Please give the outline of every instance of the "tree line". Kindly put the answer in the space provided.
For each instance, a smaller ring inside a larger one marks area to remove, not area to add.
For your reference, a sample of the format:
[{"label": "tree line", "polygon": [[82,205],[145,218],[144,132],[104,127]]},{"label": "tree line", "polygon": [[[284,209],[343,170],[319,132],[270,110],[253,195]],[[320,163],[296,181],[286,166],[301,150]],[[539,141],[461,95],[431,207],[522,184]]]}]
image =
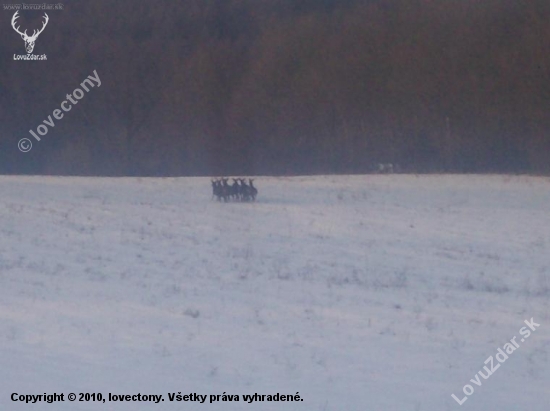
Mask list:
[{"label": "tree line", "polygon": [[[47,54],[47,61],[14,61],[12,55],[25,53],[21,37],[9,26],[13,12],[1,10],[0,77],[0,173],[99,175],[237,175],[325,173],[361,173],[370,171],[374,163],[393,163],[410,172],[550,172],[550,2],[539,0],[321,0],[252,0],[110,1],[67,3],[62,11],[50,11],[48,26],[36,41],[35,54]],[[29,153],[19,153],[16,143],[38,125],[95,69],[103,84],[79,102]],[[21,12],[21,27],[40,28],[41,12]]]}]

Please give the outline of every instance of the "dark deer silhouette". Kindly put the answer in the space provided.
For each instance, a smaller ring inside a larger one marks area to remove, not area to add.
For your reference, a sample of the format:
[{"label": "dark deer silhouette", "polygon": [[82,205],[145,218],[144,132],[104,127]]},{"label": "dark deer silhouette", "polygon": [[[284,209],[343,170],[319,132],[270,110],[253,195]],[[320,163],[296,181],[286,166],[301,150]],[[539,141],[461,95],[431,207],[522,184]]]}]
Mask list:
[{"label": "dark deer silhouette", "polygon": [[251,192],[250,188],[246,183],[245,179],[241,178],[237,179],[240,181],[242,195],[241,196],[241,200],[244,201],[249,201]]},{"label": "dark deer silhouette", "polygon": [[256,198],[257,194],[258,194],[258,190],[254,187],[253,183],[254,179],[249,179],[250,194],[253,202],[254,200],[255,202]]},{"label": "dark deer silhouette", "polygon": [[220,201],[221,201],[222,195],[221,184],[219,180],[214,180],[212,179],[211,181],[213,193],[212,195],[212,199],[217,196],[217,200]]},{"label": "dark deer silhouette", "polygon": [[233,178],[232,177],[233,183],[231,186],[231,194],[234,200],[238,200],[237,201],[241,199],[241,191],[240,186],[237,179]]}]

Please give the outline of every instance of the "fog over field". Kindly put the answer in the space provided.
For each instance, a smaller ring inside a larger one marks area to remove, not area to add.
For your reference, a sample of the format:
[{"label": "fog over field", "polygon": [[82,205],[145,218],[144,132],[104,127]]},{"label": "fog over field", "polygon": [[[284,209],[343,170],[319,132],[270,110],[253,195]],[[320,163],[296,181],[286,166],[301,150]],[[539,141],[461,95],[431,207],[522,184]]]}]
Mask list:
[{"label": "fog over field", "polygon": [[[550,178],[519,176],[366,175],[271,178],[256,177],[259,196],[256,203],[224,203],[213,200],[209,178],[144,178],[0,177],[0,409],[33,411],[142,410],[278,410],[344,411],[351,410],[418,411],[466,410],[547,411],[550,403]],[[11,401],[10,394],[56,393],[163,394],[162,404],[143,402],[70,402],[25,404]],[[168,393],[239,394],[240,402],[171,403]],[[488,357],[495,356],[515,336],[518,346],[489,378],[479,378]],[[303,402],[243,402],[243,394],[298,394]],[[522,341],[520,331],[530,319],[541,325]],[[450,395],[462,400],[467,383],[475,390],[461,407]]]}]

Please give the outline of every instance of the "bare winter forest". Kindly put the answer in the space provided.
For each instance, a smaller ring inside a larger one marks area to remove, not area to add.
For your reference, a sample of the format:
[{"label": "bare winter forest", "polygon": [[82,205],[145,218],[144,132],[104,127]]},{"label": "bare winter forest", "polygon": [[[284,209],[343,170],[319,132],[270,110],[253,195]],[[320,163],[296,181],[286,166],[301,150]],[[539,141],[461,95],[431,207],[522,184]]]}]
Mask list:
[{"label": "bare winter forest", "polygon": [[[550,113],[550,2],[543,0],[259,0],[107,1],[67,1],[63,10],[49,12],[49,25],[37,41],[34,53],[47,55],[47,61],[14,61],[12,55],[24,52],[22,38],[10,27],[13,11],[1,10],[0,39],[0,173],[103,175],[201,175],[230,174],[364,173],[376,162],[398,163],[405,172],[550,172]],[[95,69],[103,84],[88,95],[27,154],[19,153],[16,142],[38,126]],[[19,21],[26,27],[41,27],[42,12],[25,12]]]}]

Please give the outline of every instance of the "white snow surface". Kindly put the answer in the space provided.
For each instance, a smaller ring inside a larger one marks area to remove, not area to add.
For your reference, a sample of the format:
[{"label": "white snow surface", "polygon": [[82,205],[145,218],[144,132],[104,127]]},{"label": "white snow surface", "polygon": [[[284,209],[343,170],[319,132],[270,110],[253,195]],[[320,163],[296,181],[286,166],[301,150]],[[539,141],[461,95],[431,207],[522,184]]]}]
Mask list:
[{"label": "white snow surface", "polygon": [[[257,203],[220,203],[211,199],[210,178],[124,178],[0,177],[0,410],[45,410],[197,410],[434,411],[451,410],[546,411],[550,409],[550,178],[522,176],[459,176],[370,175],[364,176],[327,176],[255,179],[259,192]],[[56,393],[162,394],[165,402],[71,402],[27,404],[10,400],[12,394]],[[470,381],[492,356],[525,326],[524,320],[533,318],[540,325],[480,387]],[[240,402],[169,402],[168,393],[239,394]],[[294,394],[299,392],[302,402],[243,402],[243,394]],[[462,399],[466,383],[476,390],[461,407],[450,394]]]}]

